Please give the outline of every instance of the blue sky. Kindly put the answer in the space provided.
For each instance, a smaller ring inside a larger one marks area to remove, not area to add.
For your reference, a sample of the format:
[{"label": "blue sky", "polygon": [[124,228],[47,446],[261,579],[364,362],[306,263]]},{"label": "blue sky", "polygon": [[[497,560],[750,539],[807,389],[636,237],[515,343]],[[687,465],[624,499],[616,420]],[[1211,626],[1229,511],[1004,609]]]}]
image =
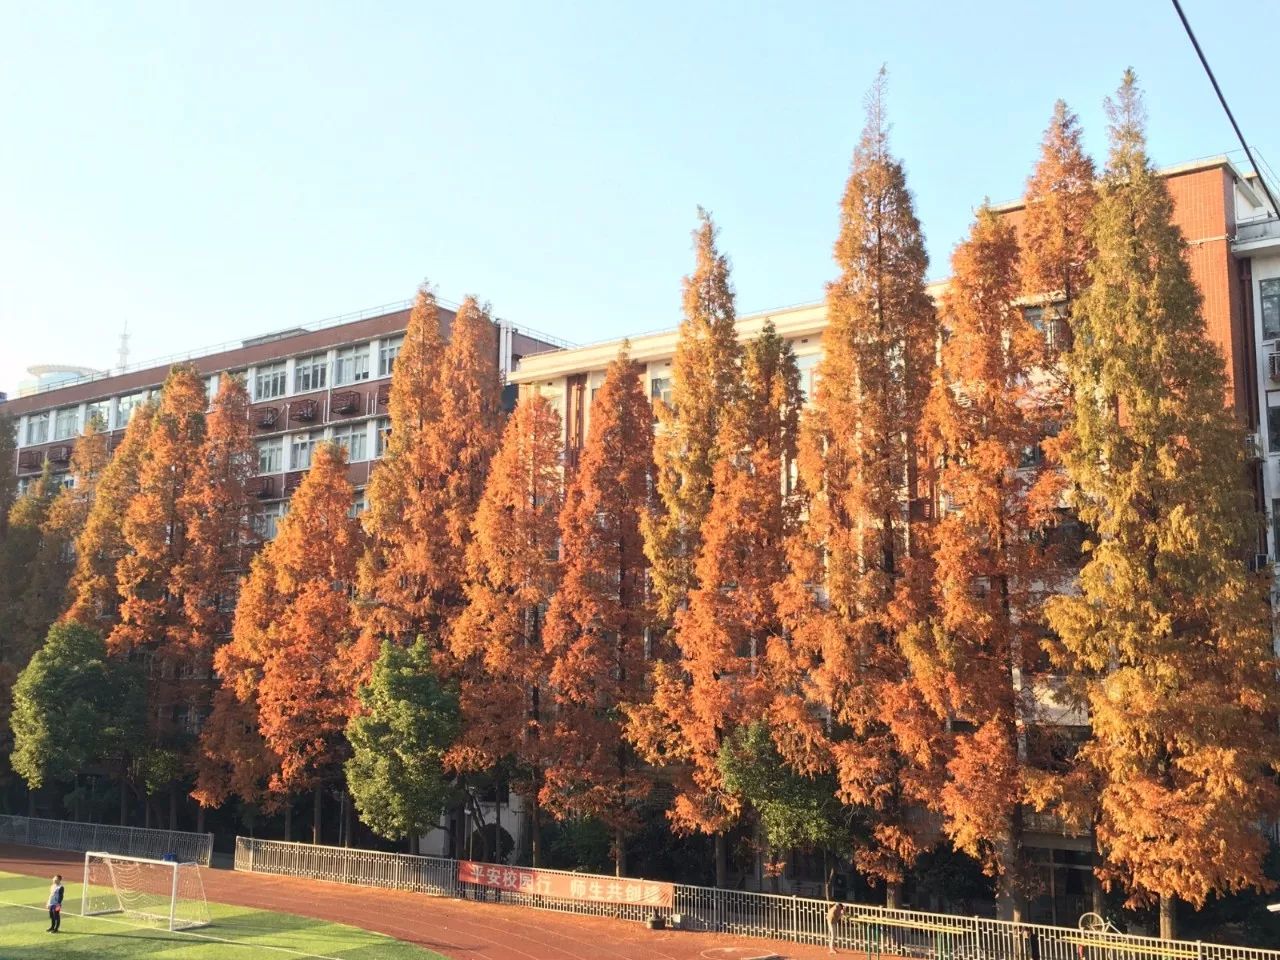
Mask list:
[{"label": "blue sky", "polygon": [[[983,196],[1004,200],[1019,196],[1056,97],[1080,113],[1094,155],[1105,148],[1101,102],[1132,64],[1148,96],[1152,156],[1167,165],[1237,147],[1169,0],[836,2],[454,3],[0,2],[0,389],[11,389],[31,362],[113,364],[120,330],[128,321],[136,361],[407,298],[425,276],[450,300],[475,292],[511,321],[582,342],[675,325],[698,203],[714,211],[744,312],[819,299],[830,276],[837,205],[859,128],[863,93],[882,62],[889,66],[893,148],[904,158],[937,278]],[[1280,167],[1272,70],[1256,39],[1276,32],[1274,0],[1240,0],[1229,8],[1212,0],[1183,2],[1252,145]]]}]

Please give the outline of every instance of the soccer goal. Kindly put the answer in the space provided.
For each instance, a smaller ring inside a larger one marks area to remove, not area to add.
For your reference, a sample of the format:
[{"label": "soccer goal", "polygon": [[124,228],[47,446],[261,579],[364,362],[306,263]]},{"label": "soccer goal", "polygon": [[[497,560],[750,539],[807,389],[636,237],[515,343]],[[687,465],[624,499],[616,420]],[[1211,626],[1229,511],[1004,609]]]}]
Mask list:
[{"label": "soccer goal", "polygon": [[172,931],[209,925],[210,916],[199,865],[193,862],[184,863],[88,851],[85,855],[81,916],[120,914],[141,924],[162,927]]}]

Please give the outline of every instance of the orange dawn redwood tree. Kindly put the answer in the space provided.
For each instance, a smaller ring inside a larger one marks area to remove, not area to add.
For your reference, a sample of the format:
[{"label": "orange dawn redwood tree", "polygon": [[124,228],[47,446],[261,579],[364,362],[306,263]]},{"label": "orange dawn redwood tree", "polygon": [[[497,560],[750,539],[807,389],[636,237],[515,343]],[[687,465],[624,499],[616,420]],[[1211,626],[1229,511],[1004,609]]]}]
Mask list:
[{"label": "orange dawn redwood tree", "polygon": [[741,351],[735,327],[736,311],[727,258],[716,248],[716,228],[708,211],[698,208],[699,226],[694,234],[695,270],[683,279],[683,318],[680,327],[671,369],[671,405],[657,404],[659,426],[655,443],[657,502],[642,523],[657,613],[670,621],[697,583],[697,558],[712,494],[714,468],[723,453],[720,444],[720,424],[738,388]]},{"label": "orange dawn redwood tree", "polygon": [[635,806],[650,793],[651,781],[623,734],[621,706],[643,699],[646,633],[651,621],[651,605],[646,588],[648,567],[639,526],[649,507],[653,470],[652,408],[642,386],[640,365],[630,359],[626,345],[610,365],[592,406],[588,436],[578,468],[568,488],[560,522],[563,580],[548,609],[544,639],[552,660],[550,678],[556,713],[552,750],[542,794],[543,803],[559,815],[578,811],[599,817],[613,829],[616,873],[626,874],[626,835],[637,826]]},{"label": "orange dawn redwood tree", "polygon": [[[255,767],[245,788],[252,789],[269,759],[279,764],[270,775],[269,788],[278,798],[314,790],[313,842],[319,842],[321,792],[325,784],[342,781],[342,764],[350,752],[343,732],[357,705],[356,691],[377,655],[377,644],[362,638],[356,622],[353,589],[363,540],[358,521],[349,516],[353,492],[347,477],[345,453],[337,444],[325,443],[317,446],[310,468],[292,498],[290,511],[280,522],[277,536],[254,558],[235,613],[231,641],[214,655],[223,683],[247,710],[237,712],[224,700],[218,701],[227,723],[251,717],[255,703],[258,729],[268,752],[264,753],[244,728],[228,727],[223,741],[250,759]],[[210,783],[212,797],[219,788]]]},{"label": "orange dawn redwood tree", "polygon": [[83,528],[75,543],[75,565],[68,588],[69,605],[62,619],[108,633],[119,620],[119,595],[116,577],[116,566],[128,550],[123,531],[125,514],[139,489],[143,462],[156,406],[153,401],[135,407],[121,443],[111,456],[99,477]]},{"label": "orange dawn redwood tree", "polygon": [[952,275],[941,303],[944,340],[923,424],[931,456],[937,464],[943,510],[934,533],[934,593],[936,613],[925,656],[917,659],[912,673],[939,716],[967,721],[973,730],[952,736],[947,782],[938,796],[945,830],[957,848],[977,858],[997,880],[998,917],[1021,920],[1027,886],[1023,870],[1021,811],[1028,754],[1027,723],[1032,711],[1031,690],[1023,681],[1039,653],[1041,593],[1052,580],[1052,550],[1045,535],[1056,521],[1058,482],[1038,454],[1044,410],[1038,386],[1045,357],[1044,339],[1017,304],[1020,289],[1018,243],[1011,224],[984,206],[952,260]]},{"label": "orange dawn redwood tree", "polygon": [[907,676],[909,654],[928,615],[930,596],[926,511],[920,508],[920,456],[918,426],[929,388],[937,329],[934,306],[925,289],[926,254],[902,164],[889,153],[882,70],[867,99],[868,119],[854,157],[841,208],[841,227],[834,254],[841,276],[827,287],[828,318],[820,380],[802,429],[799,471],[808,495],[808,520],[790,549],[792,570],[778,598],[787,634],[770,647],[780,687],[771,719],[780,752],[800,773],[835,772],[841,801],[863,809],[869,821],[870,839],[853,852],[859,870],[886,883],[889,903],[897,904],[905,871],[925,847],[927,822],[911,806],[932,801],[937,783],[939,723]]},{"label": "orange dawn redwood tree", "polygon": [[524,797],[531,812],[533,866],[540,863],[540,798],[551,753],[552,703],[547,687],[551,664],[544,638],[545,611],[560,581],[559,518],[563,500],[561,462],[563,439],[561,418],[546,398],[533,393],[521,399],[506,427],[473,523],[473,535],[468,551],[467,604],[452,629],[452,653],[459,666],[463,734],[454,752],[454,762],[463,769],[488,770],[506,760],[514,767],[514,788]]},{"label": "orange dawn redwood tree", "polygon": [[497,366],[496,329],[487,309],[468,297],[453,319],[447,348],[442,342],[435,294],[425,285],[420,289],[393,372],[390,401],[391,434],[385,456],[375,469],[367,489],[370,507],[362,518],[370,546],[361,568],[361,592],[369,601],[364,627],[373,635],[407,642],[423,634],[439,647],[447,646],[447,626],[462,606],[466,551],[471,538],[471,523],[481,495],[489,463],[499,441],[501,382]]},{"label": "orange dawn redwood tree", "polygon": [[697,585],[689,595],[687,608],[676,613],[674,636],[680,655],[677,663],[656,665],[652,702],[629,708],[629,734],[647,760],[688,772],[676,778],[679,791],[669,815],[677,830],[698,830],[716,835],[716,886],[727,884],[724,835],[739,815],[742,801],[726,788],[718,760],[725,741],[734,730],[757,721],[767,712],[772,690],[763,660],[768,639],[780,631],[773,590],[786,574],[785,540],[794,531],[796,515],[792,498],[784,494],[783,483],[795,458],[801,400],[798,369],[791,348],[768,322],[760,336],[745,347],[736,399],[722,411],[717,443],[723,454],[714,464],[710,504],[700,536],[702,544],[695,571]]},{"label": "orange dawn redwood tree", "polygon": [[1075,399],[1075,429],[1063,452],[1075,507],[1090,531],[1078,592],[1051,598],[1047,618],[1061,641],[1056,657],[1090,712],[1091,736],[1079,756],[1099,788],[1096,827],[1104,882],[1124,888],[1132,905],[1159,901],[1162,936],[1174,936],[1177,898],[1201,906],[1211,894],[1270,887],[1262,868],[1268,847],[1262,826],[1277,810],[1277,679],[1267,592],[1270,575],[1249,573],[1243,561],[1257,539],[1259,520],[1244,479],[1242,429],[1226,407],[1224,358],[1207,333],[1167,185],[1153,170],[1146,152],[1144,108],[1131,70],[1109,103],[1111,148],[1089,232],[1098,255],[1090,267],[1090,285],[1073,309],[1075,344],[1065,360]]}]

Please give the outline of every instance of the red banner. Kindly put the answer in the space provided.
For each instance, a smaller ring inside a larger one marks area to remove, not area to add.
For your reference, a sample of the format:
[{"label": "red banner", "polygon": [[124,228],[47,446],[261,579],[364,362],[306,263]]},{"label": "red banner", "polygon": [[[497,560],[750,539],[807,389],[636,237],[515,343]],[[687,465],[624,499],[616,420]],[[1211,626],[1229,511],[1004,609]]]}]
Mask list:
[{"label": "red banner", "polygon": [[640,905],[659,908],[672,908],[674,901],[674,884],[596,875],[551,872],[535,869],[458,860],[458,881],[496,889],[563,900]]}]

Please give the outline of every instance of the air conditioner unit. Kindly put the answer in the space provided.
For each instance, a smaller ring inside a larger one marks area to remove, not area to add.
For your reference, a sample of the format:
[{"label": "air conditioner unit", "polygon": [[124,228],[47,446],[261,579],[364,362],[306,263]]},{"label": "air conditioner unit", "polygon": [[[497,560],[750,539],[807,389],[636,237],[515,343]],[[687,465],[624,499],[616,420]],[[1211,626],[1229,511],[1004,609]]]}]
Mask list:
[{"label": "air conditioner unit", "polygon": [[1268,355],[1268,370],[1270,379],[1274,381],[1280,381],[1280,352],[1276,352]]}]

